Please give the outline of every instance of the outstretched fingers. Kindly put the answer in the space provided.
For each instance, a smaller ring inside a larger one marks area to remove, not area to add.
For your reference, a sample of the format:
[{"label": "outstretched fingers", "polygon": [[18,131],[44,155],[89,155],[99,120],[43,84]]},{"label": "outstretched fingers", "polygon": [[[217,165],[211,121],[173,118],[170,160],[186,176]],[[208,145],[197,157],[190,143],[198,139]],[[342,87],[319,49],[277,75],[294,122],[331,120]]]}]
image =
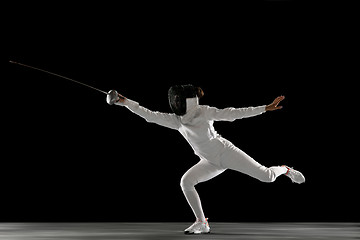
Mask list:
[{"label": "outstretched fingers", "polygon": [[285,97],[284,96],[280,96],[276,98],[273,102],[273,103],[275,107],[275,109],[281,109],[282,107],[283,106],[278,106],[278,105],[281,101],[285,99]]},{"label": "outstretched fingers", "polygon": [[281,96],[277,97],[274,101],[274,102],[276,105],[280,103],[281,101],[285,99],[285,97],[284,96]]},{"label": "outstretched fingers", "polygon": [[271,111],[280,109],[284,108],[282,106],[278,106],[278,105],[281,101],[285,99],[285,97],[284,96],[280,96],[276,98],[275,99],[271,104],[270,104],[265,107],[266,112],[267,111]]}]

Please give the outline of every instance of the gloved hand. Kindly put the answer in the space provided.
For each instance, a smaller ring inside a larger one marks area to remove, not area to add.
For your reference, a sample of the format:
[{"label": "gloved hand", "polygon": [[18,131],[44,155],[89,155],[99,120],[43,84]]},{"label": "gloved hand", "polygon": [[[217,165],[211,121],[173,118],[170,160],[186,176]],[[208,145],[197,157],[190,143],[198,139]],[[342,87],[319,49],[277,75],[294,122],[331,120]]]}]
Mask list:
[{"label": "gloved hand", "polygon": [[106,100],[109,105],[112,105],[117,102],[124,103],[124,102],[126,98],[120,94],[115,90],[110,90],[107,95]]}]

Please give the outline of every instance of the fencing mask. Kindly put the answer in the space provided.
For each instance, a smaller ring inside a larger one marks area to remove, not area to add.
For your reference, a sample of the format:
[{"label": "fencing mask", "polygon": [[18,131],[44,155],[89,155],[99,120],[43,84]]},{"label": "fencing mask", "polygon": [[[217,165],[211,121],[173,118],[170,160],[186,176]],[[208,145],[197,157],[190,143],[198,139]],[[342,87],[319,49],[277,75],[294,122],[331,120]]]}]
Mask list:
[{"label": "fencing mask", "polygon": [[[169,103],[172,110],[176,115],[181,116],[186,114],[187,107],[186,100],[188,98],[194,98],[198,95],[199,89],[202,91],[201,88],[195,87],[193,85],[189,84],[187,85],[176,85],[169,88],[168,95]],[[200,97],[203,95],[199,96]]]}]

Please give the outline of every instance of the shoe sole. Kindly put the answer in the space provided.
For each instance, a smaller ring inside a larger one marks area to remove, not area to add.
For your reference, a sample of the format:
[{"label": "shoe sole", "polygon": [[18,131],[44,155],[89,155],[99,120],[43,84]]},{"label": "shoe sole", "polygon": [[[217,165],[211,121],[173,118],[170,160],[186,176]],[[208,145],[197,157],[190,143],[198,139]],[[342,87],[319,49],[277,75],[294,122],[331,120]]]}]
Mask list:
[{"label": "shoe sole", "polygon": [[184,234],[187,235],[192,235],[205,234],[210,234],[210,231],[208,232],[195,233],[193,232],[185,231]]},{"label": "shoe sole", "polygon": [[[285,175],[289,177],[293,183],[295,183],[300,184],[305,183],[305,178],[302,173],[296,170],[285,165],[282,165],[282,167],[286,167],[288,170],[286,174]],[[301,180],[299,179],[298,181],[294,181],[288,174],[290,170],[293,170],[299,173],[300,174],[302,179]]]}]

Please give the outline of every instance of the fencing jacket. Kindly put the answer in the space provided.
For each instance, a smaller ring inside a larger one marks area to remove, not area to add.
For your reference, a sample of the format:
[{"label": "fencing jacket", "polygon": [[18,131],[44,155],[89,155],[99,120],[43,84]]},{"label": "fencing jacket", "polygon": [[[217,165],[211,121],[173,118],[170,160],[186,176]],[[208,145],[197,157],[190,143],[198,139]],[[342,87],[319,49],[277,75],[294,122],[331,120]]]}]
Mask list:
[{"label": "fencing jacket", "polygon": [[173,113],[162,113],[157,111],[153,111],[141,106],[136,102],[129,99],[126,99],[124,103],[116,103],[117,105],[126,106],[129,110],[143,118],[148,122],[155,123],[159,125],[173,129],[178,130],[191,146],[193,149],[196,155],[209,161],[216,164],[220,164],[220,159],[223,152],[229,147],[233,146],[230,142],[220,136],[215,130],[213,126],[214,121],[235,121],[233,120],[259,115],[265,112],[265,106],[242,108],[233,108],[231,107],[223,109],[198,104],[198,97],[186,99],[187,107],[186,114],[182,116],[179,116]]}]

